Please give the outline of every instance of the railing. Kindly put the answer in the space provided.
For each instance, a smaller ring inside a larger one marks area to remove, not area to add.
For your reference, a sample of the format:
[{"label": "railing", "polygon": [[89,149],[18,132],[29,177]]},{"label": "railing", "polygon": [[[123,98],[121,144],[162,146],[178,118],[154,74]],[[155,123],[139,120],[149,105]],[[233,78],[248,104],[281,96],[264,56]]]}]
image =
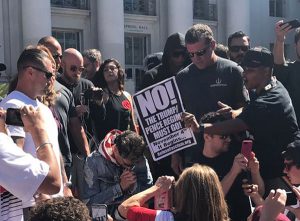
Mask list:
[{"label": "railing", "polygon": [[124,12],[128,14],[133,14],[146,15],[155,16],[156,14],[156,0],[124,0]]},{"label": "railing", "polygon": [[88,10],[89,8],[89,0],[51,0],[51,6],[54,7],[70,8],[75,9],[79,9]]}]

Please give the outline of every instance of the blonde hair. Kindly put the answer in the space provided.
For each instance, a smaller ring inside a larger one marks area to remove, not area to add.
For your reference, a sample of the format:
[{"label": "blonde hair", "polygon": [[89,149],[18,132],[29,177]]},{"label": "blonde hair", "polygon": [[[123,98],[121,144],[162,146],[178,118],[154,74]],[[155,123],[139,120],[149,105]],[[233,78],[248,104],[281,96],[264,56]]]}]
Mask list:
[{"label": "blonde hair", "polygon": [[192,221],[229,221],[228,208],[226,203],[221,185],[217,175],[213,169],[209,167],[204,165],[194,164],[192,167],[185,169],[181,175],[176,183],[175,188],[175,202],[176,212],[184,214],[188,216],[187,220]]}]

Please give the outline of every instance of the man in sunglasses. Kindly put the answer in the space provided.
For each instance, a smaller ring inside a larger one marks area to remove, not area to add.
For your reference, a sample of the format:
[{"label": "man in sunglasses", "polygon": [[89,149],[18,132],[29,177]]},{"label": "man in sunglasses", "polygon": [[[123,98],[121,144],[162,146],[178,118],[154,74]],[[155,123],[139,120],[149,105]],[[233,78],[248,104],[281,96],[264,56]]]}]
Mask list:
[{"label": "man in sunglasses", "polygon": [[[193,113],[198,121],[206,113],[219,110],[230,117],[235,117],[241,111],[241,107],[243,107],[248,99],[248,94],[243,84],[242,73],[242,68],[232,61],[217,56],[214,51],[216,47],[216,42],[214,39],[213,32],[209,26],[202,24],[196,24],[189,29],[185,36],[185,41],[188,53],[193,63],[178,73],[176,79],[182,99],[184,105],[187,112]],[[183,168],[182,158],[178,154],[172,155],[172,168],[179,175]],[[196,155],[201,150],[196,147],[191,147],[184,150],[184,157],[185,162],[189,162],[191,156]],[[201,137],[198,142],[203,143],[203,139]]]},{"label": "man in sunglasses", "polygon": [[[43,142],[40,146],[41,149],[45,145],[50,143],[53,147],[54,152],[59,166],[59,173],[62,174],[60,160],[60,152],[58,140],[58,131],[56,122],[49,108],[38,100],[38,98],[44,95],[48,89],[51,81],[53,81],[55,74],[55,63],[49,51],[44,46],[28,46],[21,54],[18,59],[17,64],[18,73],[17,78],[17,84],[14,90],[5,97],[0,104],[0,106],[4,109],[12,108],[19,109],[26,105],[32,105],[36,110],[38,107],[45,122],[45,127],[48,133],[48,139],[43,141]],[[14,125],[8,125],[8,130],[15,143],[26,152],[35,157],[37,156],[36,144],[33,140],[31,134],[25,131],[23,127]],[[31,207],[35,200],[33,199],[25,202],[22,202],[23,208]],[[59,193],[52,196],[63,196],[63,185],[61,181],[61,187]]]},{"label": "man in sunglasses", "polygon": [[152,178],[147,160],[146,159],[143,154],[145,150],[145,143],[143,137],[132,131],[127,130],[127,131],[122,132],[116,129],[109,132],[105,137],[98,148],[87,157],[84,167],[84,178],[85,182],[84,187],[84,199],[89,207],[94,204],[105,204],[109,205],[108,208],[109,214],[113,214],[118,205],[125,199],[131,195],[143,191],[152,185]]},{"label": "man in sunglasses", "polygon": [[[174,33],[168,37],[164,47],[164,50],[162,58],[162,63],[153,68],[146,72],[144,76],[142,85],[142,89],[159,82],[176,75],[176,74],[190,63],[190,59],[189,59],[185,45],[184,38],[183,34],[179,33]],[[170,156],[155,162],[151,162],[152,166],[153,175],[155,180],[159,177],[164,175],[175,176],[175,175],[171,167],[171,158]]]},{"label": "man in sunglasses", "polygon": [[[259,185],[263,192],[263,182],[259,172],[259,163],[255,157],[248,159],[240,153],[240,148],[236,148],[231,142],[231,136],[225,133],[221,135],[215,134],[204,133],[199,135],[203,137],[204,143],[203,148],[200,154],[194,156],[191,164],[196,163],[203,164],[209,166],[215,170],[221,182],[224,194],[229,207],[230,217],[233,221],[238,220],[245,220],[251,212],[248,197],[245,196],[241,187],[245,178],[252,180],[252,183]],[[200,119],[200,124],[213,124],[226,121],[226,118],[222,115],[216,112],[209,112]],[[195,117],[189,113],[184,113],[182,117],[183,121],[188,123],[185,125],[190,127],[188,119]],[[249,170],[249,173],[244,172]]]},{"label": "man in sunglasses", "polygon": [[300,210],[299,205],[300,195],[300,191],[299,187],[300,183],[300,142],[298,139],[297,141],[290,143],[282,154],[282,155],[284,159],[284,169],[283,171],[286,175],[289,181],[293,186],[293,190],[297,196],[298,200],[297,206],[290,206],[286,207],[288,211],[292,212],[295,216],[297,219],[295,220],[300,220]]},{"label": "man in sunglasses", "polygon": [[174,76],[182,69],[187,66],[191,62],[188,56],[184,40],[184,35],[178,32],[169,36],[166,41],[163,52],[161,64],[160,64],[146,72],[143,78],[142,89],[152,85],[168,78]]},{"label": "man in sunglasses", "polygon": [[246,87],[250,91],[251,99],[249,104],[245,106],[241,114],[237,118],[214,124],[205,124],[201,125],[197,128],[193,128],[194,131],[203,131],[206,133],[218,134],[229,133],[234,133],[247,130],[253,135],[254,139],[253,146],[253,150],[260,161],[260,170],[266,186],[266,192],[270,191],[269,187],[275,182],[277,177],[280,177],[283,169],[283,164],[281,158],[281,153],[286,147],[290,143],[299,138],[299,131],[293,106],[291,100],[287,91],[281,83],[272,75],[273,64],[273,55],[268,49],[261,47],[257,47],[248,50],[242,62],[244,70],[244,79]]},{"label": "man in sunglasses", "polygon": [[239,64],[241,63],[244,56],[250,47],[250,38],[245,33],[241,31],[237,31],[229,36],[228,39],[229,56],[231,60]]},{"label": "man in sunglasses", "polygon": [[[74,149],[79,150],[85,156],[89,155],[90,150],[84,129],[81,124],[76,112],[73,94],[67,88],[57,81],[54,82],[54,89],[58,95],[55,101],[55,105],[51,107],[51,110],[56,119],[59,123],[58,128],[59,135],[58,138],[61,151],[63,157],[64,165],[67,177],[69,180],[71,171],[72,161],[71,148],[72,151],[77,153]],[[60,44],[57,39],[51,36],[45,36],[39,40],[38,44],[44,46],[49,49],[55,61],[56,65],[56,75],[60,75],[59,70],[61,68],[62,54],[62,49]],[[71,134],[70,139],[69,138],[68,132]],[[73,145],[73,148],[70,146]],[[71,140],[71,136],[73,140]]]},{"label": "man in sunglasses", "polygon": [[[98,105],[98,102],[95,100],[88,100],[84,99],[83,94],[88,90],[93,90],[94,86],[90,80],[81,77],[84,67],[83,57],[79,51],[73,48],[67,48],[63,53],[62,62],[61,64],[63,71],[61,75],[57,77],[57,81],[66,87],[70,90],[74,98],[75,106],[77,115],[80,119],[83,127],[87,136],[91,149],[96,148],[94,147],[99,145],[94,136],[95,132],[93,122],[93,115],[90,115],[91,111],[98,113],[97,117],[103,117],[104,109],[103,105]],[[69,138],[71,148],[75,148],[72,151],[73,155],[72,176],[72,184],[76,187],[78,198],[82,199],[83,189],[83,166],[86,155],[81,149],[77,149],[76,143],[76,138],[73,137],[73,134],[69,134]]]}]

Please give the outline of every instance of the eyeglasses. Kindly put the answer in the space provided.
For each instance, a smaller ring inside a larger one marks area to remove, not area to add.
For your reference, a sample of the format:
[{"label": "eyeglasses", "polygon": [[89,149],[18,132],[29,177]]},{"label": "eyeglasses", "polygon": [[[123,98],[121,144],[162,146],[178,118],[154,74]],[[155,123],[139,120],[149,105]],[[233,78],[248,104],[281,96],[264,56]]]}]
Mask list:
[{"label": "eyeglasses", "polygon": [[285,169],[286,171],[290,171],[292,166],[295,166],[297,164],[294,162],[290,162],[288,163],[284,163]]},{"label": "eyeglasses", "polygon": [[229,136],[230,138],[230,135],[220,135],[220,137],[219,135],[220,139],[226,140]]},{"label": "eyeglasses", "polygon": [[185,57],[187,53],[185,52],[187,51],[182,51],[184,50],[180,51],[173,51],[172,56],[172,57],[177,58],[181,56]]},{"label": "eyeglasses", "polygon": [[24,69],[30,67],[34,69],[44,73],[47,80],[48,80],[55,75],[51,72],[47,71],[46,71],[37,67],[31,66],[25,66]]},{"label": "eyeglasses", "polygon": [[62,59],[62,55],[58,54],[54,54],[51,56],[55,59],[59,59],[58,58]]},{"label": "eyeglasses", "polygon": [[84,67],[78,67],[74,65],[71,65],[70,70],[73,72],[77,72],[78,70],[81,74],[84,70]]},{"label": "eyeglasses", "polygon": [[209,44],[208,46],[203,49],[200,50],[195,52],[188,52],[189,57],[192,58],[194,57],[195,54],[197,57],[200,57],[204,55],[204,53],[205,55],[207,51],[210,46]]},{"label": "eyeglasses", "polygon": [[247,46],[230,46],[229,49],[231,52],[239,52],[241,50],[244,52],[248,51],[250,47],[249,45]]},{"label": "eyeglasses", "polygon": [[106,67],[103,69],[105,73],[106,72],[110,70],[110,71],[114,71],[114,70],[119,68],[115,66],[109,66],[107,67]]}]

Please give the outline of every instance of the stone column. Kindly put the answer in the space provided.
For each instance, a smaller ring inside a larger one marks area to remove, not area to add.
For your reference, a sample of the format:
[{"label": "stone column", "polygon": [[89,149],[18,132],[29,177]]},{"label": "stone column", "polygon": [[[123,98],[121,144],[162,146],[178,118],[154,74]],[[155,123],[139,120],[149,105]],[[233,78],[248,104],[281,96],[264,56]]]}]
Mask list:
[{"label": "stone column", "polygon": [[239,1],[233,0],[227,0],[226,10],[227,22],[227,28],[226,33],[227,31],[227,37],[231,34],[237,31],[242,31],[249,36],[250,32],[250,0],[237,0]]},{"label": "stone column", "polygon": [[101,0],[97,2],[97,15],[98,19],[97,23],[98,27],[98,43],[104,60],[108,58],[115,58],[122,64],[123,68],[125,64],[124,39],[124,17],[123,0]]},{"label": "stone column", "polygon": [[185,35],[187,29],[193,25],[193,0],[168,0],[168,36],[176,32],[180,32]]},{"label": "stone column", "polygon": [[36,45],[39,39],[42,37],[46,36],[51,35],[51,9],[50,0],[23,0],[21,1],[22,5],[22,16],[23,38],[23,47],[25,47],[30,44]]}]

